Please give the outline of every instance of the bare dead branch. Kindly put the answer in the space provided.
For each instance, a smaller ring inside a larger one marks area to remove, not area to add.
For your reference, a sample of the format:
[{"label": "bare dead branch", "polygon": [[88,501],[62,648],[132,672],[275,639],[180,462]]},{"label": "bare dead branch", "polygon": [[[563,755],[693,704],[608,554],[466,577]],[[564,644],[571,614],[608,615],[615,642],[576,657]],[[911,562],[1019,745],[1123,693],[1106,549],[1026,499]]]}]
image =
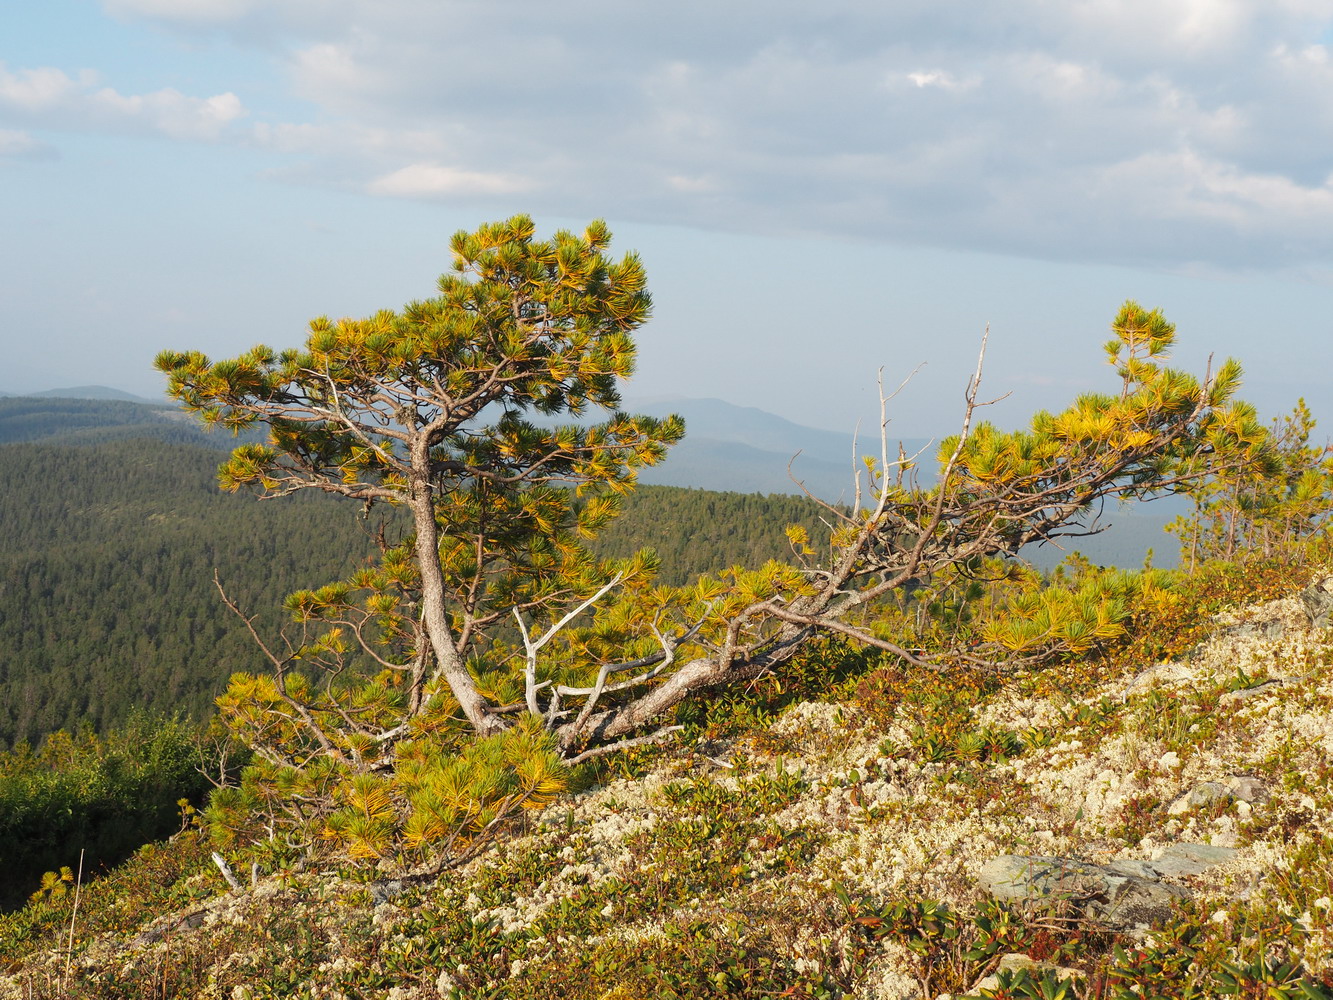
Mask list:
[{"label": "bare dead branch", "polygon": [[567,764],[575,765],[622,750],[634,747],[648,745],[658,742],[678,731],[682,731],[686,727],[680,726],[667,726],[646,735],[592,748],[568,759]]}]

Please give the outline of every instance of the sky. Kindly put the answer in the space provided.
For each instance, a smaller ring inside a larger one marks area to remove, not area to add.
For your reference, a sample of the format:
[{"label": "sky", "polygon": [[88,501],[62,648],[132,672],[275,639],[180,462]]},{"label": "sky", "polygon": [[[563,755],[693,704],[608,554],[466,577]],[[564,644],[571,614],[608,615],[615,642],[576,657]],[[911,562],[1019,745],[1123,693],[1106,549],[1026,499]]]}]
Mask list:
[{"label": "sky", "polygon": [[983,396],[1004,398],[986,415],[1009,426],[1084,391],[1114,388],[1100,348],[1124,299],[1159,308],[1178,326],[1177,364],[1197,372],[1234,355],[1248,373],[1242,395],[1272,417],[1306,397],[1326,432],[1333,424],[1333,0],[904,0],[627,3],[602,0],[0,0],[0,390],[13,393],[96,383],[156,397],[163,386],[150,361],[164,347],[231,356],[257,343],[296,346],[313,316],[360,316],[432,295],[453,231],[525,211],[547,232],[605,217],[620,249],[643,255],[655,301],[654,319],[638,333],[639,365],[627,398],[715,397],[840,432],[875,422],[878,371],[889,388],[916,373],[890,405],[891,433],[926,437],[953,430],[984,329],[990,329]]}]

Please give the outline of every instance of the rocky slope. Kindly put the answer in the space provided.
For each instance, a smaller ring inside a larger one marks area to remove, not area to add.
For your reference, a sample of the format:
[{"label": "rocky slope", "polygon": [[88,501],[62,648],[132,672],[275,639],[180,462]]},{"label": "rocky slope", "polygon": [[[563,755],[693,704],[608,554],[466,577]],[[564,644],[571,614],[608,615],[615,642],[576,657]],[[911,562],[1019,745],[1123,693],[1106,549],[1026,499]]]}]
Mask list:
[{"label": "rocky slope", "polygon": [[204,867],[188,878],[189,906],[114,933],[75,932],[72,957],[59,940],[0,981],[0,997],[378,997],[395,1000],[453,997],[847,996],[883,1000],[966,992],[988,973],[1034,960],[1082,977],[1081,995],[1146,995],[1176,968],[1172,996],[1223,992],[1225,975],[1270,978],[1277,996],[1333,997],[1333,635],[1326,626],[1329,583],[1219,618],[1208,641],[1175,662],[1134,664],[1122,671],[1021,673],[999,684],[955,677],[912,682],[888,670],[725,740],[658,753],[645,770],[569,797],[530,819],[527,830],[435,881],[329,869],[257,877],[254,886],[229,892],[216,871]]}]

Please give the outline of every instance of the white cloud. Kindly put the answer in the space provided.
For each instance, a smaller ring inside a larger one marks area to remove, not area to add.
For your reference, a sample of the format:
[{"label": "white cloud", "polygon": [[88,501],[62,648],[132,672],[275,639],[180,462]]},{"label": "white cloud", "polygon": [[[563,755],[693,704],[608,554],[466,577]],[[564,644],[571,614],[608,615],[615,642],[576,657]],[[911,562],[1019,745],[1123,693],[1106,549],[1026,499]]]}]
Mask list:
[{"label": "white cloud", "polygon": [[21,69],[16,72],[9,72],[0,62],[0,103],[26,113],[39,114],[58,107],[76,98],[78,91],[91,85],[95,81],[91,74],[83,74],[80,81],[72,79],[60,70],[52,68]]},{"label": "white cloud", "polygon": [[980,82],[978,78],[974,77],[960,80],[950,73],[943,70],[930,70],[926,71],[916,71],[906,74],[907,79],[918,88],[937,87],[949,91],[970,89]]},{"label": "white cloud", "polygon": [[239,99],[230,92],[203,99],[188,97],[170,88],[143,95],[122,95],[109,88],[102,88],[87,97],[87,107],[104,120],[142,123],[173,138],[216,139],[228,124],[245,116],[245,111]]},{"label": "white cloud", "polygon": [[385,196],[460,199],[523,195],[523,209],[562,215],[605,215],[763,233],[812,232],[1081,259],[1310,265],[1333,258],[1333,228],[1326,225],[1333,109],[1333,60],[1324,46],[1333,21],[1333,0],[1025,0],[986,6],[963,0],[911,0],[875,6],[856,0],[772,0],[761,19],[748,10],[689,0],[670,5],[512,0],[502,6],[461,0],[105,0],[117,16],[148,18],[184,32],[223,32],[280,60],[294,94],[317,108],[303,121],[255,112],[256,125],[240,128],[241,100],[192,99],[166,89],[126,99],[50,70],[0,78],[0,101],[38,116],[74,104],[175,135],[235,137],[281,157],[300,157],[301,177]]},{"label": "white cloud", "polygon": [[1232,226],[1239,236],[1254,226],[1278,221],[1292,230],[1318,230],[1333,227],[1333,189],[1327,181],[1315,186],[1305,186],[1279,175],[1244,172],[1230,165],[1202,157],[1188,149],[1174,154],[1147,154],[1103,170],[1100,178],[1109,185],[1156,192],[1159,212]]},{"label": "white cloud", "polygon": [[331,92],[355,93],[383,89],[386,75],[370,62],[358,59],[349,46],[330,43],[321,43],[298,50],[295,54],[292,69],[301,86],[302,91],[317,94]]},{"label": "white cloud", "polygon": [[53,147],[23,131],[0,129],[0,161],[11,159],[44,159],[56,155]]},{"label": "white cloud", "polygon": [[61,70],[47,67],[11,71],[0,63],[0,114],[7,112],[49,128],[121,132],[150,132],[183,139],[217,140],[230,124],[246,116],[246,111],[237,95],[228,92],[204,98],[187,96],[171,87],[144,94],[125,95],[110,87],[98,86],[98,75],[86,69],[73,78]]},{"label": "white cloud", "polygon": [[534,185],[528,180],[510,175],[483,173],[430,164],[413,164],[372,180],[368,187],[370,193],[378,195],[431,198],[453,196],[510,194],[529,190]]}]

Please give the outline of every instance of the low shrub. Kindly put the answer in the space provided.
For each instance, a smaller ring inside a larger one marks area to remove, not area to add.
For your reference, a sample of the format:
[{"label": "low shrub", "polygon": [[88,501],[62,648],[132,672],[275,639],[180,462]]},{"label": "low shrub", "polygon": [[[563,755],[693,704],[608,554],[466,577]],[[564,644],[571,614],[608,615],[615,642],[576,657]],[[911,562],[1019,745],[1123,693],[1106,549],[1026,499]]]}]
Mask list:
[{"label": "low shrub", "polygon": [[19,904],[40,885],[43,873],[67,867],[77,870],[82,852],[85,877],[117,864],[146,842],[159,839],[180,828],[180,801],[201,802],[210,786],[202,770],[216,766],[216,757],[191,723],[139,714],[103,737],[88,728],[72,735],[62,730],[53,734],[36,751],[23,743],[0,755],[0,905],[7,909]]}]

